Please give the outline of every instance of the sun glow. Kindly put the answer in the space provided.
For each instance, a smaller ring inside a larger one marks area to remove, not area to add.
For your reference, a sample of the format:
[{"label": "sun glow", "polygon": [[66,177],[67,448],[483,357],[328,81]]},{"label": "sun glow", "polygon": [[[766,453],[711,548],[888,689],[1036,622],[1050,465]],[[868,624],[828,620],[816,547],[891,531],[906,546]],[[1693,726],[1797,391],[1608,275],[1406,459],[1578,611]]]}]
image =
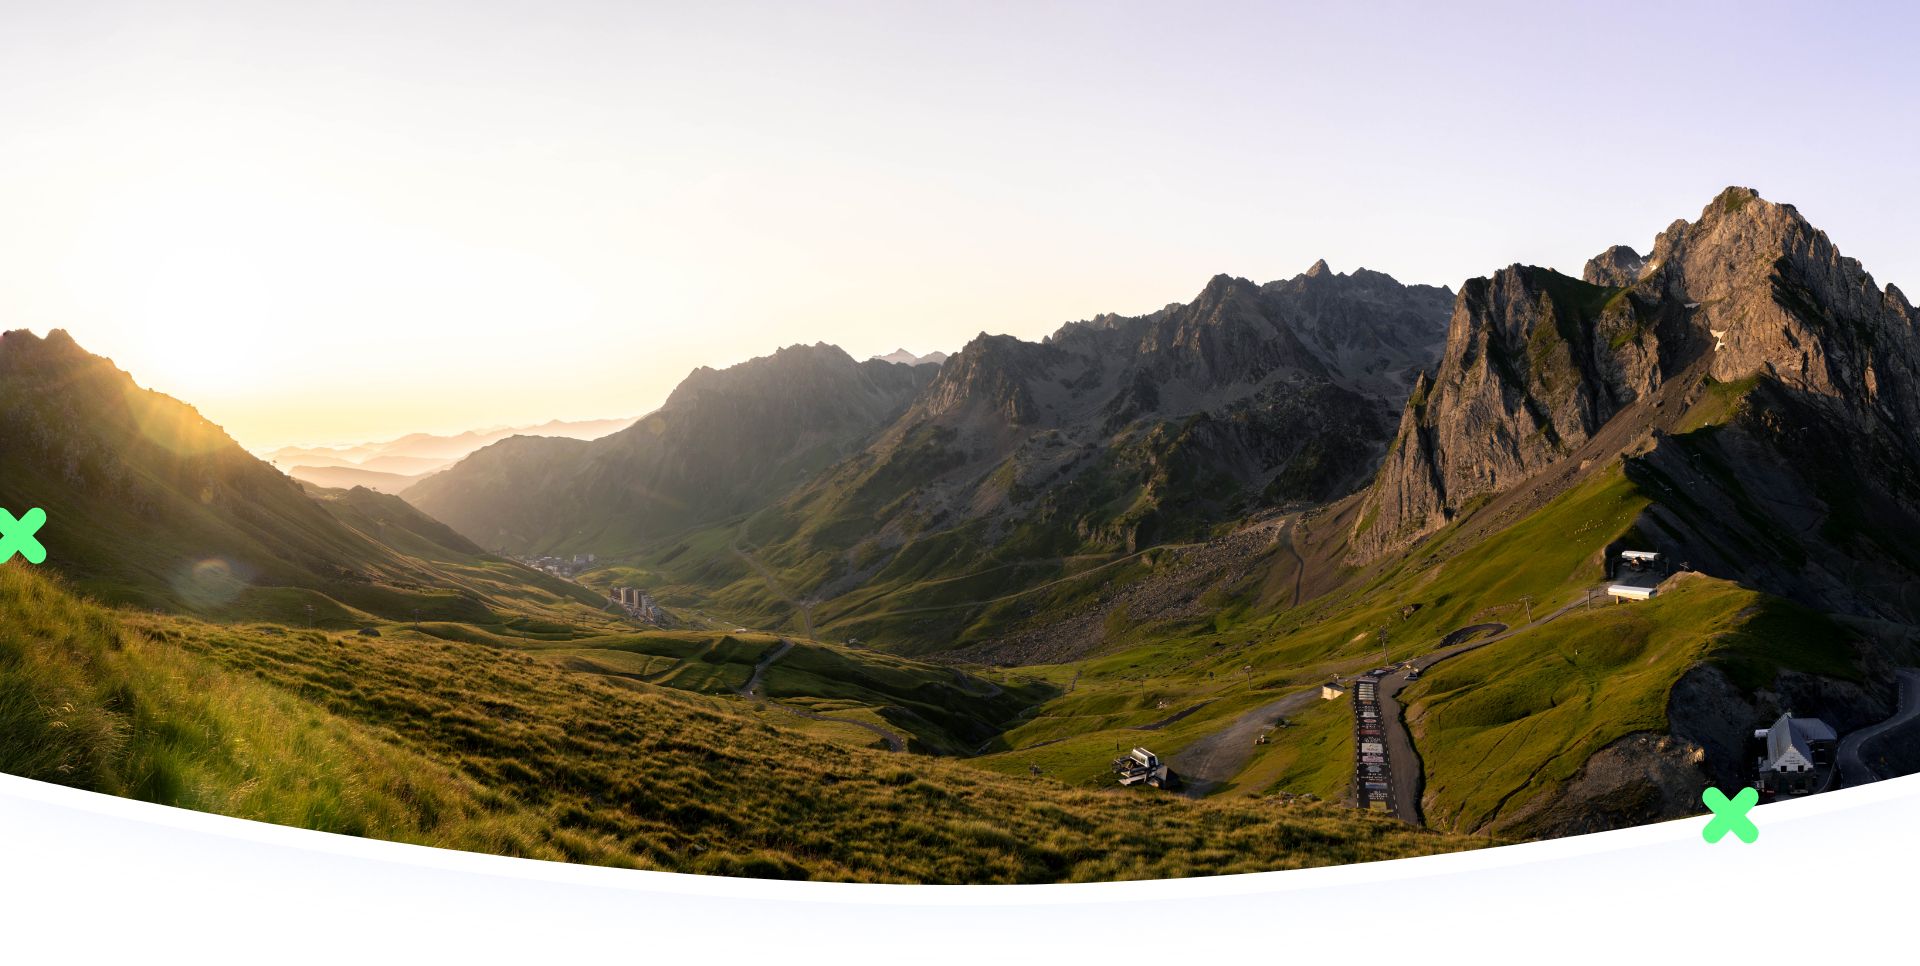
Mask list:
[{"label": "sun glow", "polygon": [[165,390],[186,397],[262,388],[279,376],[273,371],[299,358],[318,293],[326,278],[339,278],[375,267],[353,263],[355,226],[318,204],[260,185],[131,184],[99,203],[86,227],[87,249],[96,255],[74,287],[87,291],[102,316],[132,321],[140,336],[120,364],[157,381]]},{"label": "sun glow", "polygon": [[538,249],[504,252],[383,209],[377,191],[332,184],[323,176],[272,178],[235,167],[214,171],[183,171],[176,168],[142,172],[98,193],[84,218],[70,227],[74,256],[64,262],[66,284],[89,318],[112,321],[127,337],[101,349],[147,385],[199,406],[219,423],[239,422],[244,443],[262,443],[260,426],[314,419],[317,399],[343,416],[358,407],[369,412],[409,408],[433,392],[425,384],[471,364],[532,320],[585,317],[592,307]]}]

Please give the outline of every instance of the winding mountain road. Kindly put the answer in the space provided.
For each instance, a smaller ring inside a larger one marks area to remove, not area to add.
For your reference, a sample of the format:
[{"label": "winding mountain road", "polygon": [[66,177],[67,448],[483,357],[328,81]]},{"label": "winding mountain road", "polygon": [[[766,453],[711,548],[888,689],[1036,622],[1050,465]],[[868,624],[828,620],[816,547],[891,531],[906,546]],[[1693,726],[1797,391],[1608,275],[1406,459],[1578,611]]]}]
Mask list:
[{"label": "winding mountain road", "polygon": [[756,665],[749,679],[738,693],[747,697],[753,697],[759,693],[765,673],[769,667],[784,657],[794,646],[790,640],[782,639],[779,645]]},{"label": "winding mountain road", "polygon": [[[1387,758],[1393,777],[1393,809],[1395,816],[1411,825],[1424,825],[1420,804],[1424,783],[1423,764],[1414,745],[1397,695],[1407,686],[1409,669],[1403,668],[1382,677],[1376,689],[1385,726]],[[1499,642],[1549,623],[1588,603],[1590,598],[1584,594],[1564,606],[1525,625],[1510,629],[1500,624],[1478,624],[1456,630],[1444,638],[1440,649],[1407,662],[1413,670],[1422,672],[1445,660]],[[1486,636],[1476,636],[1487,631],[1496,631]]]},{"label": "winding mountain road", "polygon": [[897,733],[870,723],[832,716],[777,702],[765,696],[763,692],[763,681],[766,671],[794,648],[794,642],[783,638],[778,646],[757,664],[748,681],[734,693],[773,708],[802,718],[848,725],[869,731],[881,738],[893,753],[906,752],[906,740]]},{"label": "winding mountain road", "polygon": [[1866,762],[1862,755],[1863,747],[1869,742],[1892,730],[1908,724],[1920,717],[1920,669],[1908,668],[1897,670],[1899,699],[1895,714],[1878,724],[1852,732],[1843,738],[1838,746],[1835,759],[1838,774],[1837,789],[1880,781],[1884,776]]},{"label": "winding mountain road", "polygon": [[1299,608],[1303,595],[1304,576],[1307,568],[1306,560],[1299,550],[1299,534],[1302,515],[1296,514],[1288,532],[1287,549],[1294,559],[1296,567],[1291,607]]}]

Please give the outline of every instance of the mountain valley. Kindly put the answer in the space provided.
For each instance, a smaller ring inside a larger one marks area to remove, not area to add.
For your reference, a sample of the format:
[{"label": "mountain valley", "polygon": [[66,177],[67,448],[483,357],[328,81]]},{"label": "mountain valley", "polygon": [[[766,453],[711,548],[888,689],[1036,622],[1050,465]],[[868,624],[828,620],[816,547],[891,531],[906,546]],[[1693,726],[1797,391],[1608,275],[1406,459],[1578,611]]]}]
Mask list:
[{"label": "mountain valley", "polygon": [[[1639,250],[1615,244],[1574,275],[1516,264],[1444,289],[1325,265],[1267,284],[1218,274],[1185,304],[1064,324],[1040,342],[983,333],[954,353],[856,359],[831,344],[793,345],[734,367],[693,371],[659,410],[600,436],[410,437],[412,451],[296,452],[299,482],[246,452],[188,405],[148,390],[61,331],[0,336],[0,506],[45,508],[48,565],[0,564],[0,723],[24,739],[0,748],[4,771],[150,800],[355,834],[558,859],[721,874],[931,882],[1035,882],[1233,872],[1381,858],[1594,831],[1697,814],[1699,786],[1750,783],[1752,732],[1789,712],[1853,733],[1895,714],[1898,672],[1920,656],[1920,313],[1787,205],[1732,187]],[[1351,704],[1320,697],[1363,676],[1391,684],[1401,802],[1385,817],[1360,806]],[[1181,777],[1180,789],[1116,788],[1113,758],[1148,746]],[[1659,556],[1658,593],[1615,594],[1627,551]],[[1868,765],[1898,771],[1912,736],[1897,732]],[[623,589],[660,602],[658,619],[619,606]]]}]

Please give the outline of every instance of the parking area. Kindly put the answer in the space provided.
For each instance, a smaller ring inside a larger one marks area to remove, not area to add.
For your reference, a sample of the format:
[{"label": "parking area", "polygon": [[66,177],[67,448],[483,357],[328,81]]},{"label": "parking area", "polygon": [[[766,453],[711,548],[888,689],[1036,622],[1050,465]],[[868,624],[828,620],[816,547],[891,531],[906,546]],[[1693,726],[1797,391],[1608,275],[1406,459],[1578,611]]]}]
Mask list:
[{"label": "parking area", "polygon": [[1355,678],[1351,694],[1354,717],[1354,767],[1353,798],[1357,806],[1365,810],[1392,812],[1392,778],[1391,767],[1387,754],[1378,693],[1379,679],[1371,675]]}]

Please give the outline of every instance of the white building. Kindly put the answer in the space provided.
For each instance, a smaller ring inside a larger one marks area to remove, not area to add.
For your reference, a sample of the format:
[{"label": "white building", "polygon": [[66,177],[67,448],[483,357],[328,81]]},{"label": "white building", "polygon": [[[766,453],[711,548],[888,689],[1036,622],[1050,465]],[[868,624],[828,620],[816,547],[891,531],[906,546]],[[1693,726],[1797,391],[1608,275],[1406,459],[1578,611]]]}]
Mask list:
[{"label": "white building", "polygon": [[1815,767],[1829,765],[1837,733],[1820,719],[1795,717],[1787,712],[1769,728],[1755,733],[1756,739],[1765,737],[1765,753],[1759,764],[1759,781],[1777,793],[1802,794],[1812,790]]},{"label": "white building", "polygon": [[1607,588],[1608,595],[1617,599],[1628,600],[1647,600],[1657,595],[1659,585],[1664,581],[1667,569],[1662,554],[1651,551],[1628,550],[1620,552],[1618,565],[1612,581]]}]

